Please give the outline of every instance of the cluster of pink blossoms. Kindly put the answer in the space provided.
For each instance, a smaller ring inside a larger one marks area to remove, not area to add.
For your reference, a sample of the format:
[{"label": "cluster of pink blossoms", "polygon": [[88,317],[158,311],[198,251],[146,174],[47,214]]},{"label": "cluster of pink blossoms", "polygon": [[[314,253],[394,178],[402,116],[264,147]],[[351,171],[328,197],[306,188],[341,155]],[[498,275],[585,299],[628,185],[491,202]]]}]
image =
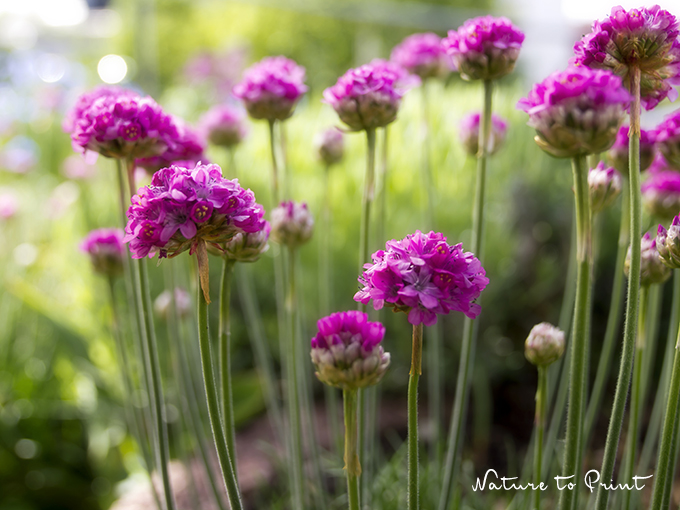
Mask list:
[{"label": "cluster of pink blossoms", "polygon": [[675,168],[680,168],[680,111],[676,111],[665,117],[663,121],[657,127],[655,131],[655,139],[656,145],[659,151],[664,157],[669,164]]},{"label": "cluster of pink blossoms", "polygon": [[[459,136],[464,148],[469,155],[476,155],[478,151],[481,116],[480,112],[474,112],[465,116],[459,124]],[[502,146],[506,136],[507,128],[507,121],[498,115],[492,113],[491,122],[491,128],[489,133],[489,137],[487,150],[489,155],[496,153]]]},{"label": "cluster of pink blossoms", "polygon": [[662,155],[659,154],[649,168],[646,178],[641,186],[642,197],[643,203],[648,212],[653,216],[660,219],[669,219],[680,213],[680,173],[670,168]]},{"label": "cluster of pink blossoms", "polygon": [[199,241],[205,242],[219,249],[238,233],[255,233],[265,228],[264,209],[256,202],[252,191],[242,189],[237,180],[225,180],[218,165],[198,165],[192,169],[173,166],[155,172],[150,186],[141,188],[132,199],[132,204],[127,213],[128,220],[124,242],[130,242],[130,249],[133,258],[141,258],[159,253],[159,257],[173,257],[188,249],[194,250]]},{"label": "cluster of pink blossoms", "polygon": [[308,90],[304,83],[305,77],[305,69],[286,57],[277,56],[265,58],[245,70],[243,80],[233,88],[233,94],[244,102],[246,109],[253,119],[284,120],[291,116],[295,105],[301,96]]},{"label": "cluster of pink blossoms", "polygon": [[103,275],[112,276],[122,273],[123,269],[124,245],[123,240],[124,234],[121,229],[104,228],[91,231],[81,243],[80,249],[89,255],[95,272]]},{"label": "cluster of pink blossoms", "polygon": [[175,117],[174,119],[177,129],[168,133],[164,140],[166,148],[163,152],[158,155],[135,159],[136,165],[145,169],[150,172],[154,172],[165,167],[182,162],[183,164],[194,163],[205,160],[204,153],[206,146],[205,140],[198,132],[181,120]]},{"label": "cluster of pink blossoms", "polygon": [[78,97],[74,106],[68,111],[63,120],[62,125],[62,129],[68,133],[72,133],[78,121],[83,117],[84,113],[94,102],[98,98],[107,96],[122,97],[126,96],[133,97],[140,97],[137,93],[128,89],[116,86],[101,85],[88,92],[82,94]]},{"label": "cluster of pink blossoms", "polygon": [[453,66],[452,62],[447,56],[444,51],[441,44],[441,39],[437,34],[431,33],[418,33],[407,37],[398,45],[394,47],[391,53],[390,60],[398,64],[410,73],[418,76],[422,79],[440,76],[451,70]]},{"label": "cluster of pink blossoms", "polygon": [[238,144],[244,139],[247,134],[247,128],[245,122],[245,115],[242,109],[237,108],[227,104],[215,106],[206,112],[202,117],[199,124],[202,135],[211,143],[217,146],[229,148]]},{"label": "cluster of pink blossoms", "polygon": [[442,234],[433,232],[427,234],[417,231],[402,240],[394,240],[386,242],[386,249],[375,252],[372,257],[372,263],[364,266],[364,273],[358,278],[363,288],[355,294],[354,299],[365,304],[372,300],[375,310],[386,306],[408,313],[408,320],[412,325],[424,324],[428,326],[436,323],[438,314],[447,314],[451,311],[459,311],[474,319],[482,309],[474,302],[487,285],[489,281],[480,262],[472,253],[463,251],[462,244],[450,246]]}]

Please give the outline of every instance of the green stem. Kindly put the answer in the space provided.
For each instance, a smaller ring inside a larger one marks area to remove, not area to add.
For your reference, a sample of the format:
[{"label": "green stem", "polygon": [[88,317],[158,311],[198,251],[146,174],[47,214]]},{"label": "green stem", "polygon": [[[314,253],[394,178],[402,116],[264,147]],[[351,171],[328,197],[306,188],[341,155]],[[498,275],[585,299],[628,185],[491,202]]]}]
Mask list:
[{"label": "green stem", "polygon": [[542,481],[542,476],[541,472],[542,466],[543,441],[547,409],[547,367],[542,366],[538,366],[538,386],[536,396],[536,414],[535,418],[536,432],[536,440],[534,450],[534,485],[533,490],[534,500],[533,509],[540,510],[540,500],[541,492],[539,488]]},{"label": "green stem", "polygon": [[347,478],[348,492],[349,510],[360,510],[359,484],[358,481],[361,474],[361,467],[357,449],[358,445],[357,412],[357,390],[343,390],[343,402],[344,414],[345,436],[344,459]]},{"label": "green stem", "polygon": [[275,141],[275,120],[269,120],[269,134],[270,148],[272,163],[272,177],[273,207],[277,206],[281,201],[281,195],[279,181],[279,169],[277,161]]},{"label": "green stem", "polygon": [[[222,412],[223,424],[229,456],[236,464],[237,457],[236,452],[233,404],[233,396],[230,365],[231,336],[230,319],[231,284],[235,261],[224,258],[220,291],[220,305],[219,328],[218,336],[220,340],[219,345],[221,384]],[[238,481],[238,473],[234,469],[234,476]]]},{"label": "green stem", "polygon": [[[360,232],[359,269],[359,274],[363,274],[363,268],[364,264],[370,262],[370,235],[370,215],[371,207],[374,197],[375,157],[376,135],[375,129],[366,129],[367,145],[367,162],[362,201],[362,210]],[[358,308],[361,312],[366,312],[366,305],[359,303]]]},{"label": "green stem", "polygon": [[419,480],[418,471],[419,465],[418,456],[419,452],[418,429],[418,383],[421,373],[422,357],[423,327],[422,323],[413,326],[412,341],[412,351],[411,368],[409,373],[408,396],[408,510],[419,510]]},{"label": "green stem", "polygon": [[[629,133],[629,154],[630,218],[631,258],[629,276],[621,362],[602,464],[600,472],[601,480],[607,481],[612,479],[620,437],[631,374],[634,353],[638,314],[640,280],[641,204],[639,144],[640,134],[640,69],[632,68],[631,92],[633,97],[631,108],[631,127]],[[606,510],[610,492],[600,485],[597,492],[596,510]]]},{"label": "green stem", "polygon": [[197,294],[198,306],[198,332],[205,392],[208,408],[208,413],[218,458],[230,505],[231,510],[242,510],[241,496],[235,474],[235,465],[229,455],[226,438],[220,416],[220,406],[217,388],[218,382],[213,369],[214,365],[209,331],[208,306],[204,294],[198,284]]},{"label": "green stem", "polygon": [[[577,242],[577,286],[571,347],[569,398],[567,414],[565,456],[563,476],[578,476],[582,458],[582,438],[586,375],[586,363],[589,346],[589,337],[590,283],[591,237],[592,233],[588,181],[584,156],[577,156],[572,159],[573,166],[576,214]],[[570,510],[577,505],[578,491],[565,490],[560,493],[560,510]]]},{"label": "green stem", "polygon": [[629,243],[629,190],[624,186],[622,198],[620,229],[617,254],[614,272],[614,280],[612,288],[608,318],[601,352],[591,395],[586,413],[584,429],[584,449],[588,445],[594,426],[600,411],[605,388],[610,375],[611,363],[616,345],[617,333],[620,321],[623,302],[624,263]]},{"label": "green stem", "polygon": [[[457,478],[458,464],[462,442],[463,431],[469,393],[470,375],[474,360],[477,328],[473,326],[472,318],[465,317],[463,336],[455,398],[446,452],[442,489],[438,506],[438,510],[447,510],[454,491],[454,482]],[[472,251],[481,262],[483,259],[484,211],[484,205],[488,140],[490,131],[492,106],[492,93],[493,89],[491,80],[485,80],[483,84],[484,92],[483,114],[481,119],[475,195],[472,224]]]},{"label": "green stem", "polygon": [[298,382],[296,326],[295,313],[296,309],[295,264],[295,252],[294,248],[289,248],[289,267],[288,278],[289,286],[286,306],[289,336],[287,349],[288,353],[287,360],[288,364],[286,372],[288,411],[290,424],[289,432],[290,432],[291,464],[289,471],[290,475],[292,508],[304,510],[303,464],[301,415]]}]

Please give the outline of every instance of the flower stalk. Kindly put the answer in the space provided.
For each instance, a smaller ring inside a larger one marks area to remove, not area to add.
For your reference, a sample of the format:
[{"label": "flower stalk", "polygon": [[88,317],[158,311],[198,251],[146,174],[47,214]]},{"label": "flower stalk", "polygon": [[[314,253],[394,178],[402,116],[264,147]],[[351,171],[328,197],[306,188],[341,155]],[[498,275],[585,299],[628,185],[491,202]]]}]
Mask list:
[{"label": "flower stalk", "polygon": [[[231,372],[230,368],[231,348],[230,312],[231,292],[231,282],[235,263],[233,259],[224,258],[221,281],[220,294],[220,311],[218,328],[221,384],[222,412],[223,423],[229,456],[234,462],[237,458],[236,453],[234,417]],[[238,480],[238,475],[235,469],[234,475]]]},{"label": "flower stalk", "polygon": [[412,342],[412,353],[411,366],[409,374],[408,393],[408,510],[419,510],[419,465],[418,412],[418,386],[419,378],[422,373],[422,354],[423,332],[423,324],[413,325]]},{"label": "flower stalk", "polygon": [[536,412],[535,416],[536,436],[536,441],[534,447],[534,494],[533,509],[540,510],[540,505],[541,491],[536,489],[542,482],[542,465],[543,443],[547,412],[547,367],[542,366],[538,366],[538,386],[536,394]]},{"label": "flower stalk", "polygon": [[347,479],[348,492],[349,510],[360,510],[359,479],[361,472],[361,467],[358,454],[357,401],[357,390],[349,390],[347,389],[343,391],[343,399],[345,434],[344,459]]}]

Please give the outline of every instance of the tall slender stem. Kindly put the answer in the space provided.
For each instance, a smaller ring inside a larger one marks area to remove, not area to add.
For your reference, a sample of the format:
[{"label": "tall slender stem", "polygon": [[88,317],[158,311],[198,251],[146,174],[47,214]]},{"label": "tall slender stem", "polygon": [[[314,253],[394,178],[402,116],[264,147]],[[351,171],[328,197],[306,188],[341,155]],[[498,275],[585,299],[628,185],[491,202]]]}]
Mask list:
[{"label": "tall slender stem", "polygon": [[289,259],[288,280],[289,284],[288,295],[286,299],[286,306],[289,336],[286,377],[290,437],[291,459],[290,475],[292,508],[304,510],[303,465],[301,416],[299,392],[298,387],[296,325],[295,314],[296,310],[295,249],[289,248]]},{"label": "tall slender stem", "polygon": [[[231,293],[231,282],[235,261],[224,257],[220,291],[220,303],[219,330],[218,334],[219,342],[221,384],[222,412],[223,424],[229,456],[236,466],[236,452],[232,386],[230,365],[231,351],[230,309]],[[238,473],[234,469],[234,476],[238,481]]]},{"label": "tall slender stem", "polygon": [[[463,431],[469,393],[470,378],[475,352],[476,328],[471,319],[466,317],[464,323],[463,337],[454,405],[449,432],[442,487],[438,508],[440,510],[447,510],[453,494],[454,482],[457,478],[458,464],[462,442]],[[474,206],[472,224],[472,251],[480,261],[483,261],[484,210],[486,171],[488,153],[487,149],[491,123],[493,83],[489,80],[483,80],[484,96],[483,111],[481,119]]]},{"label": "tall slender stem", "polygon": [[359,478],[361,474],[361,467],[358,455],[357,400],[357,390],[343,390],[343,401],[345,433],[344,458],[348,489],[349,510],[360,510]]},{"label": "tall slender stem", "polygon": [[[634,354],[638,315],[640,280],[641,207],[640,164],[639,144],[640,140],[640,69],[633,67],[631,71],[631,92],[633,99],[630,110],[629,153],[630,224],[631,256],[625,317],[623,346],[620,367],[601,469],[600,468],[601,479],[607,481],[612,479],[616,458],[630,381]],[[596,510],[606,510],[610,492],[601,485],[598,489],[596,501]]]},{"label": "tall slender stem", "polygon": [[542,460],[544,431],[547,412],[547,367],[542,366],[538,366],[538,386],[536,396],[536,413],[535,417],[536,433],[536,440],[534,450],[534,486],[533,490],[534,494],[534,502],[533,506],[534,510],[540,510],[540,500],[541,492],[538,488],[542,481]]},{"label": "tall slender stem", "polygon": [[281,200],[281,193],[279,181],[279,170],[276,153],[275,136],[275,120],[269,120],[269,134],[270,148],[272,163],[272,189],[273,205],[276,206]]},{"label": "tall slender stem", "polygon": [[423,325],[421,324],[413,326],[412,343],[412,351],[411,368],[409,373],[408,396],[408,510],[418,510],[419,506],[419,478],[418,473],[419,463],[418,418],[418,383],[421,373],[422,359]]},{"label": "tall slender stem", "polygon": [[[575,192],[577,239],[577,287],[571,348],[569,396],[563,476],[577,476],[581,466],[582,452],[582,438],[586,375],[586,363],[589,346],[589,321],[591,284],[590,279],[590,262],[592,254],[591,243],[591,220],[589,191],[587,179],[587,170],[584,156],[575,156],[573,160],[574,188]],[[560,495],[560,510],[571,510],[577,503],[578,491],[563,490]]]},{"label": "tall slender stem", "polygon": [[210,422],[218,458],[230,505],[231,510],[242,510],[241,495],[235,475],[235,465],[229,455],[225,434],[220,415],[220,404],[217,390],[218,386],[218,381],[215,376],[211,342],[209,333],[208,310],[208,304],[199,284],[197,292],[198,310],[198,331],[202,369]]}]

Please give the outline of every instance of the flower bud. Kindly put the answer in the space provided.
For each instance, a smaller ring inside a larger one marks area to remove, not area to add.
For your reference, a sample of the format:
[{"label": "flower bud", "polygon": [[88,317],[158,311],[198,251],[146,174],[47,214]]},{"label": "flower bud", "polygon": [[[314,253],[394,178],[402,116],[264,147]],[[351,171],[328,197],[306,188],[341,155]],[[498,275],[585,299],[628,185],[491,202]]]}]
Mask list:
[{"label": "flower bud", "polygon": [[319,159],[325,163],[328,166],[334,165],[342,160],[344,153],[344,138],[342,133],[339,129],[331,128],[317,134],[314,139],[314,146]]},{"label": "flower bud", "polygon": [[380,343],[384,337],[385,329],[380,322],[368,322],[368,314],[356,311],[334,313],[318,321],[318,333],[311,341],[311,358],[316,370],[316,376],[323,383],[346,390],[354,390],[377,384],[383,377],[390,363],[390,354],[385,352]]},{"label": "flower bud", "polygon": [[[479,141],[480,120],[481,116],[479,112],[475,112],[464,117],[460,124],[459,131],[460,139],[467,153],[472,156],[476,156],[478,151]],[[507,131],[507,122],[496,114],[492,114],[490,131],[487,150],[489,155],[496,153],[502,147]]]},{"label": "flower bud", "polygon": [[606,167],[601,160],[595,168],[590,169],[588,176],[588,182],[590,191],[591,203],[591,209],[593,214],[597,213],[610,206],[622,190],[622,177],[614,168]]},{"label": "flower bud", "polygon": [[675,216],[667,232],[663,225],[659,225],[656,240],[656,247],[662,262],[672,269],[680,269],[680,217]]},{"label": "flower bud", "polygon": [[549,365],[561,357],[565,348],[565,336],[563,331],[546,322],[534,325],[525,342],[525,356],[533,365],[545,367]]},{"label": "flower bud", "polygon": [[119,229],[100,229],[90,232],[81,244],[81,250],[89,255],[95,272],[109,277],[116,276],[122,273],[123,269],[123,262],[124,250],[123,239],[124,233]]},{"label": "flower bud", "polygon": [[271,212],[271,236],[276,242],[287,246],[291,248],[295,248],[307,242],[312,236],[314,224],[313,219],[309,211],[306,203],[296,203],[292,201],[288,201],[283,203]]},{"label": "flower bud", "polygon": [[251,233],[237,233],[231,240],[227,242],[224,248],[224,254],[226,258],[234,260],[238,262],[254,262],[258,260],[261,255],[269,249],[268,241],[271,229],[270,223],[265,221],[263,228],[257,232]]},{"label": "flower bud", "polygon": [[[190,295],[184,288],[176,287],[174,290],[175,305],[178,318],[184,318],[189,316],[192,309],[192,305]],[[154,302],[154,310],[158,316],[165,320],[169,319],[172,302],[172,295],[169,290],[165,290],[158,296]]]},{"label": "flower bud", "polygon": [[[652,239],[649,233],[645,233],[641,241],[641,267],[640,284],[642,288],[654,284],[665,282],[671,275],[670,268],[663,262],[657,249],[656,239]],[[629,276],[631,253],[631,249],[629,247],[624,266],[625,275]]]}]

